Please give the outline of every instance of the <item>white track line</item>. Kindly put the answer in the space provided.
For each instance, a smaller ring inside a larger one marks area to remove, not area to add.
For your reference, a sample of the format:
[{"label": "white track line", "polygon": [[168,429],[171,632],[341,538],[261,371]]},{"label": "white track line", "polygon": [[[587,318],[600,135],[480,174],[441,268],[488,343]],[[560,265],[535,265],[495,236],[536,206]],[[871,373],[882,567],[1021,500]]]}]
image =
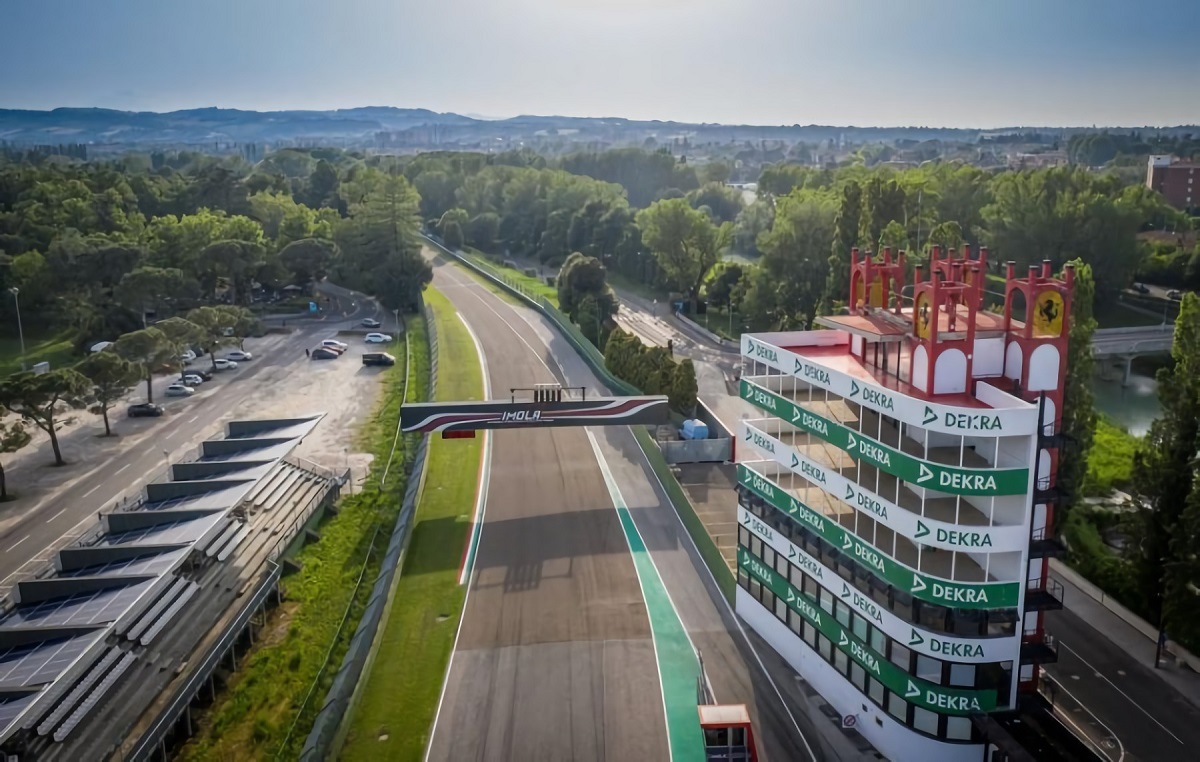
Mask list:
[{"label": "white track line", "polygon": [[1089,663],[1077,652],[1060,639],[1059,638],[1058,643],[1060,647],[1065,648],[1073,654],[1097,676],[1106,682],[1115,690],[1126,699],[1135,707],[1144,714],[1175,740],[1182,745],[1185,743],[1180,739],[1120,688],[1107,677]]}]

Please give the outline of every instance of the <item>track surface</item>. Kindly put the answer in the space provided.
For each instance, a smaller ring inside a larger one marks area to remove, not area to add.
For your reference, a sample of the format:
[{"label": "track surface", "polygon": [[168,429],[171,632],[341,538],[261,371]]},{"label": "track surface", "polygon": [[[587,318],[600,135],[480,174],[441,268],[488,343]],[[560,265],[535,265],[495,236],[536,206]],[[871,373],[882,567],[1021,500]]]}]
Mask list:
[{"label": "track surface", "polygon": [[[664,707],[651,631],[634,564],[594,452],[583,428],[494,432],[490,480],[476,561],[458,638],[428,752],[429,760],[666,760],[669,756]],[[703,653],[706,670],[718,701],[748,705],[759,740],[760,759],[801,760],[812,759],[799,730],[808,720],[794,719],[763,674],[747,641],[738,635],[736,617],[718,600],[717,590],[627,427],[591,429],[692,643]],[[483,346],[494,399],[506,397],[509,388],[556,381],[597,390],[597,382],[573,349],[535,311],[505,302],[455,265],[435,261],[435,284],[454,303]]]},{"label": "track surface", "polygon": [[[495,432],[490,483],[471,587],[429,755],[430,760],[537,760],[666,759],[667,753],[665,723],[649,622],[632,559],[586,434],[582,428]],[[434,284],[451,298],[484,347],[492,389],[498,397],[509,389],[556,381],[542,361],[495,312],[507,308],[484,289],[472,286],[468,275],[439,267]]]}]

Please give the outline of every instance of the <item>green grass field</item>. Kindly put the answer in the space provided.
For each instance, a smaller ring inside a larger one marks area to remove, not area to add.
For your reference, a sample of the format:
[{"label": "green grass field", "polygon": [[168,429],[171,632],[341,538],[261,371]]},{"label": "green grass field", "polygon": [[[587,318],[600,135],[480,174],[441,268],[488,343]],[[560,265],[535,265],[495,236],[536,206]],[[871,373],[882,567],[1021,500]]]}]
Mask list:
[{"label": "green grass field", "polygon": [[[73,357],[73,348],[69,333],[62,333],[51,336],[31,334],[27,332],[25,338],[26,352],[24,359],[26,366],[31,369],[34,364],[45,361],[50,363],[52,370],[72,365],[81,358]],[[21,345],[19,337],[6,335],[0,338],[0,378],[21,371],[22,367]]]},{"label": "green grass field", "polygon": [[[402,469],[396,469],[405,456],[403,439],[398,447],[386,487],[379,488],[379,476],[391,449],[404,386],[402,367],[384,371],[385,387],[379,406],[360,434],[364,450],[375,454],[374,467],[361,492],[341,499],[339,512],[320,526],[321,541],[307,545],[296,557],[302,570],[284,578],[286,600],[266,629],[269,633],[232,678],[212,709],[197,719],[197,735],[179,751],[178,760],[297,759],[311,725],[345,653],[371,589],[407,484]],[[428,378],[427,349],[423,320],[410,316],[408,323],[414,361],[409,369],[408,399],[423,399]],[[399,358],[406,353],[402,340],[390,350]],[[352,602],[351,597],[360,574],[364,580]],[[375,550],[363,571],[373,535]],[[316,682],[316,687],[302,713],[300,707]],[[348,604],[351,615],[339,632]]]},{"label": "green grass field", "polygon": [[498,264],[488,258],[480,251],[468,249],[463,252],[464,256],[478,266],[527,294],[542,296],[548,299],[553,305],[558,306],[557,290],[536,277],[530,276],[519,270]]},{"label": "green grass field", "polygon": [[[426,746],[464,602],[466,588],[458,584],[459,568],[471,526],[482,445],[482,439],[450,440],[430,438],[426,475],[411,539],[371,671],[350,722],[349,733],[339,758],[343,760],[420,760]],[[483,399],[482,371],[474,343],[449,301],[434,289],[426,291],[426,301],[434,308],[439,346],[439,377],[435,395],[436,400]]]},{"label": "green grass field", "polygon": [[1133,459],[1140,440],[1104,416],[1100,416],[1097,421],[1093,445],[1088,456],[1088,466],[1085,489],[1088,496],[1106,496],[1114,489],[1127,489],[1132,475]]}]

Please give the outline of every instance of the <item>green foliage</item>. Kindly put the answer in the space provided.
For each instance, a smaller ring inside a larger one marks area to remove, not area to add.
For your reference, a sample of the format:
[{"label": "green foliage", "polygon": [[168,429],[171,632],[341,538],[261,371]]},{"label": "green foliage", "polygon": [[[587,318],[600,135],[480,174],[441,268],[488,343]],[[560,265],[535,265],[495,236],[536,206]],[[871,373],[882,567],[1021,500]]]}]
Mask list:
[{"label": "green foliage", "polygon": [[157,327],[150,327],[120,336],[114,344],[113,350],[123,358],[140,366],[145,374],[147,402],[153,402],[152,383],[154,371],[166,365],[175,365],[178,361],[179,352],[171,340]]},{"label": "green foliage", "polygon": [[311,238],[303,238],[289,243],[279,251],[280,262],[291,274],[294,282],[298,284],[306,284],[323,280],[329,270],[339,258],[340,254],[336,244],[330,240]]},{"label": "green foliage", "polygon": [[695,209],[706,209],[709,215],[717,224],[724,223],[733,223],[744,207],[741,191],[728,187],[719,182],[710,182],[689,193],[685,196]]},{"label": "green foliage", "polygon": [[[1069,264],[1074,266],[1074,289],[1072,297],[1066,366],[1070,371],[1066,374],[1060,430],[1070,438],[1070,445],[1061,451],[1056,482],[1078,500],[1084,490],[1085,477],[1090,477],[1089,462],[1097,421],[1092,390],[1094,363],[1091,343],[1096,324],[1093,314],[1095,288],[1090,266],[1078,258]],[[1112,473],[1106,468],[1102,475],[1098,466],[1097,475],[1109,479]],[[1100,487],[1088,478],[1089,486],[1094,489]]]},{"label": "green foliage", "polygon": [[694,368],[690,360],[676,362],[664,347],[647,347],[637,337],[618,328],[611,333],[604,349],[605,367],[616,377],[631,384],[646,395],[667,395],[673,408],[682,413],[689,414],[694,410],[698,391]]},{"label": "green foliage", "polygon": [[50,437],[56,466],[65,465],[59,443],[57,431],[61,413],[67,410],[84,408],[91,392],[91,382],[77,371],[68,368],[54,370],[41,374],[27,372],[12,375],[0,382],[0,406],[41,429]]},{"label": "green foliage", "polygon": [[584,175],[604,181],[621,185],[626,191],[630,204],[636,208],[647,207],[668,189],[676,189],[685,192],[699,188],[699,182],[695,170],[688,165],[679,163],[668,152],[649,152],[639,149],[618,149],[597,153],[577,153],[564,157],[559,164],[562,169],[577,175]]},{"label": "green foliage", "polygon": [[1067,559],[1069,564],[1090,581],[1142,616],[1151,616],[1152,612],[1138,596],[1129,563],[1112,551],[1104,541],[1101,531],[1117,528],[1117,519],[1114,515],[1086,508],[1080,507],[1073,510],[1063,523],[1062,536],[1069,550]]},{"label": "green foliage", "polygon": [[642,238],[655,254],[664,282],[670,287],[688,296],[694,304],[699,299],[699,291],[705,277],[718,260],[720,253],[728,243],[733,227],[728,223],[717,227],[706,213],[692,208],[684,198],[656,202],[637,214],[637,222],[642,232]]},{"label": "green foliage", "polygon": [[828,273],[820,313],[827,314],[832,311],[836,305],[845,303],[848,298],[850,289],[849,271],[852,249],[858,245],[862,225],[863,205],[862,191],[858,182],[850,181],[842,189],[834,224],[834,234],[829,258]]},{"label": "green foliage", "polygon": [[[15,453],[29,444],[31,440],[24,418],[0,420],[0,455]],[[7,481],[3,463],[0,459],[0,502],[11,499],[7,490]]]},{"label": "green foliage", "polygon": [[806,327],[811,324],[830,277],[829,256],[835,234],[836,202],[830,191],[794,190],[778,201],[774,227],[758,241],[763,256],[759,263],[761,269],[753,274],[746,286],[754,291],[753,298],[748,295],[741,303],[758,313],[760,317],[773,316],[772,322],[781,330]]},{"label": "green foliage", "polygon": [[672,374],[671,384],[668,393],[670,404],[674,409],[689,414],[694,414],[696,406],[698,393],[698,387],[693,360],[685,358],[676,364]]},{"label": "green foliage", "polygon": [[[1077,498],[1084,496],[1106,497],[1114,490],[1125,490],[1130,487],[1134,460],[1140,445],[1140,439],[1103,416],[1096,416],[1094,432],[1090,440],[1091,446],[1086,457],[1086,475],[1080,488],[1073,488]],[[1059,482],[1064,484],[1068,476],[1060,465]],[[1063,460],[1064,467],[1069,463]]]},{"label": "green foliage", "polygon": [[101,415],[104,421],[106,437],[112,434],[108,412],[112,405],[119,400],[142,378],[142,368],[135,363],[128,361],[110,347],[98,352],[91,353],[74,368],[90,381],[92,386],[91,397],[93,404],[89,411]]}]

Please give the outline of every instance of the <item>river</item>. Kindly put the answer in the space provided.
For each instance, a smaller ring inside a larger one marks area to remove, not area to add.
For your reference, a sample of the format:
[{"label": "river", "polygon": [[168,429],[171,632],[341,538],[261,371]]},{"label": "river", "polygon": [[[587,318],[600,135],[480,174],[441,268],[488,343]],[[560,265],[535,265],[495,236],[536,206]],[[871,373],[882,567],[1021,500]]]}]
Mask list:
[{"label": "river", "polygon": [[1128,386],[1122,386],[1120,372],[1109,370],[1106,380],[1098,371],[1092,385],[1096,409],[1125,428],[1132,434],[1139,436],[1145,434],[1153,420],[1159,415],[1161,409],[1157,395],[1157,385],[1151,369],[1140,368],[1135,364]]}]

